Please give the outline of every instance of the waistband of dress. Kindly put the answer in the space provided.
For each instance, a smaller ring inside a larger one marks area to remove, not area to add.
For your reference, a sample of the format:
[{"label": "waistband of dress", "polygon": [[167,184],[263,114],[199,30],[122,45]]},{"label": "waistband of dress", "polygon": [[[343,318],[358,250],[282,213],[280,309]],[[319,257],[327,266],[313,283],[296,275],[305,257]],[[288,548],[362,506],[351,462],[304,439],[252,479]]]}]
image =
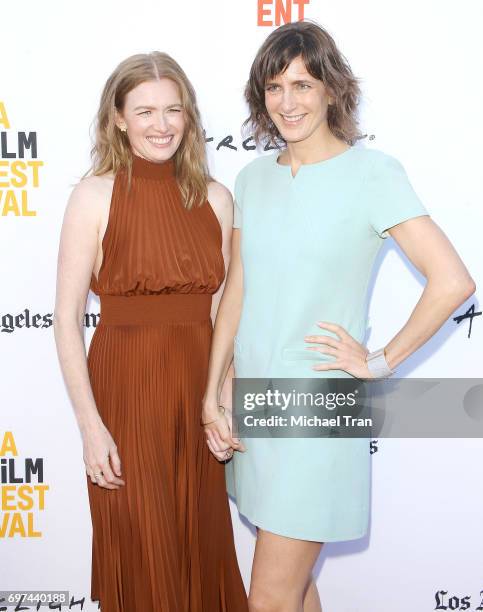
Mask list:
[{"label": "waistband of dress", "polygon": [[101,308],[100,321],[103,325],[154,325],[171,322],[179,322],[202,321],[210,319],[212,294],[185,294],[174,293],[168,294],[135,295],[131,296],[99,295]]}]

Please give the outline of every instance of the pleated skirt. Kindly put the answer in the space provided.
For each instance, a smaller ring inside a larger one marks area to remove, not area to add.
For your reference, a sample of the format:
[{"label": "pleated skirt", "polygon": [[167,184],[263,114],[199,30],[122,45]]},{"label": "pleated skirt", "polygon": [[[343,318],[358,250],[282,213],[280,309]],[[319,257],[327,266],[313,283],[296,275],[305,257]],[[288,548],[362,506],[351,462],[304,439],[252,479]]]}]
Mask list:
[{"label": "pleated skirt", "polygon": [[125,485],[115,490],[101,488],[86,477],[93,529],[91,599],[100,601],[102,612],[247,612],[248,606],[235,552],[230,512],[225,484],[224,467],[209,452],[200,422],[201,402],[205,387],[212,330],[210,315],[211,296],[170,294],[149,296],[101,296],[101,318],[92,338],[87,358],[90,381],[98,410],[118,449]]}]

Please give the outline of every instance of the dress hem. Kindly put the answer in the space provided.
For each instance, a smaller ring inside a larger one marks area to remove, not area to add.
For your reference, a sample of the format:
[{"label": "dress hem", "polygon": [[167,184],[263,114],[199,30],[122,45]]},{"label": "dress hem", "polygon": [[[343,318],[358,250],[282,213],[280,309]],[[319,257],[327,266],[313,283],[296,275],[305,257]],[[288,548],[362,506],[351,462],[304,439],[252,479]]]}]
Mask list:
[{"label": "dress hem", "polygon": [[272,527],[267,523],[255,518],[247,512],[241,509],[233,495],[230,495],[230,497],[236,505],[239,513],[249,521],[254,526],[274,534],[294,539],[308,541],[319,542],[323,543],[328,542],[342,542],[354,540],[362,538],[366,536],[368,532],[367,528],[355,535],[351,535],[342,537],[316,537],[311,535],[299,533],[295,534],[294,530]]}]

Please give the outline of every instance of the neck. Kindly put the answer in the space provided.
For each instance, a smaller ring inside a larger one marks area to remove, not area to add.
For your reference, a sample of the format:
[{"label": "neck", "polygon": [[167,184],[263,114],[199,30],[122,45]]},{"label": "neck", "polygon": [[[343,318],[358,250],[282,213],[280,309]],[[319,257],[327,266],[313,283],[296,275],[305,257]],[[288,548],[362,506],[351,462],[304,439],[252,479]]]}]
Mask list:
[{"label": "neck", "polygon": [[326,123],[309,137],[299,142],[289,142],[285,151],[279,157],[279,162],[285,165],[289,165],[296,170],[303,164],[308,164],[315,163],[326,160],[346,150],[348,146],[345,142],[335,137],[329,129]]},{"label": "neck", "polygon": [[147,178],[158,179],[158,180],[175,177],[175,166],[173,157],[164,161],[154,162],[138,155],[133,152],[132,157],[132,175]]}]

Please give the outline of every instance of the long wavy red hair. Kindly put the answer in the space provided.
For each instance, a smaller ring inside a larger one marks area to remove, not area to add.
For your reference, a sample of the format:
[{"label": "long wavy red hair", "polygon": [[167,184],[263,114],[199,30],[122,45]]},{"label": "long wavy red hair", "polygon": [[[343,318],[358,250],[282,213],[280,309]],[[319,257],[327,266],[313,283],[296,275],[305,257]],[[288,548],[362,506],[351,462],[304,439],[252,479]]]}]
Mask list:
[{"label": "long wavy red hair", "polygon": [[186,125],[182,141],[174,156],[176,175],[185,206],[189,209],[195,205],[201,205],[207,198],[207,182],[211,179],[207,165],[205,139],[201,124],[201,120],[194,89],[186,75],[177,62],[166,53],[156,51],[148,54],[137,54],[129,57],[120,63],[110,76],[105,85],[102,94],[95,124],[95,143],[91,151],[92,166],[87,174],[102,175],[110,172],[115,173],[122,168],[128,168],[130,181],[132,162],[132,153],[127,133],[119,131],[115,121],[115,110],[122,112],[126,95],[138,85],[146,81],[167,78],[176,83],[179,89],[186,120]]}]

